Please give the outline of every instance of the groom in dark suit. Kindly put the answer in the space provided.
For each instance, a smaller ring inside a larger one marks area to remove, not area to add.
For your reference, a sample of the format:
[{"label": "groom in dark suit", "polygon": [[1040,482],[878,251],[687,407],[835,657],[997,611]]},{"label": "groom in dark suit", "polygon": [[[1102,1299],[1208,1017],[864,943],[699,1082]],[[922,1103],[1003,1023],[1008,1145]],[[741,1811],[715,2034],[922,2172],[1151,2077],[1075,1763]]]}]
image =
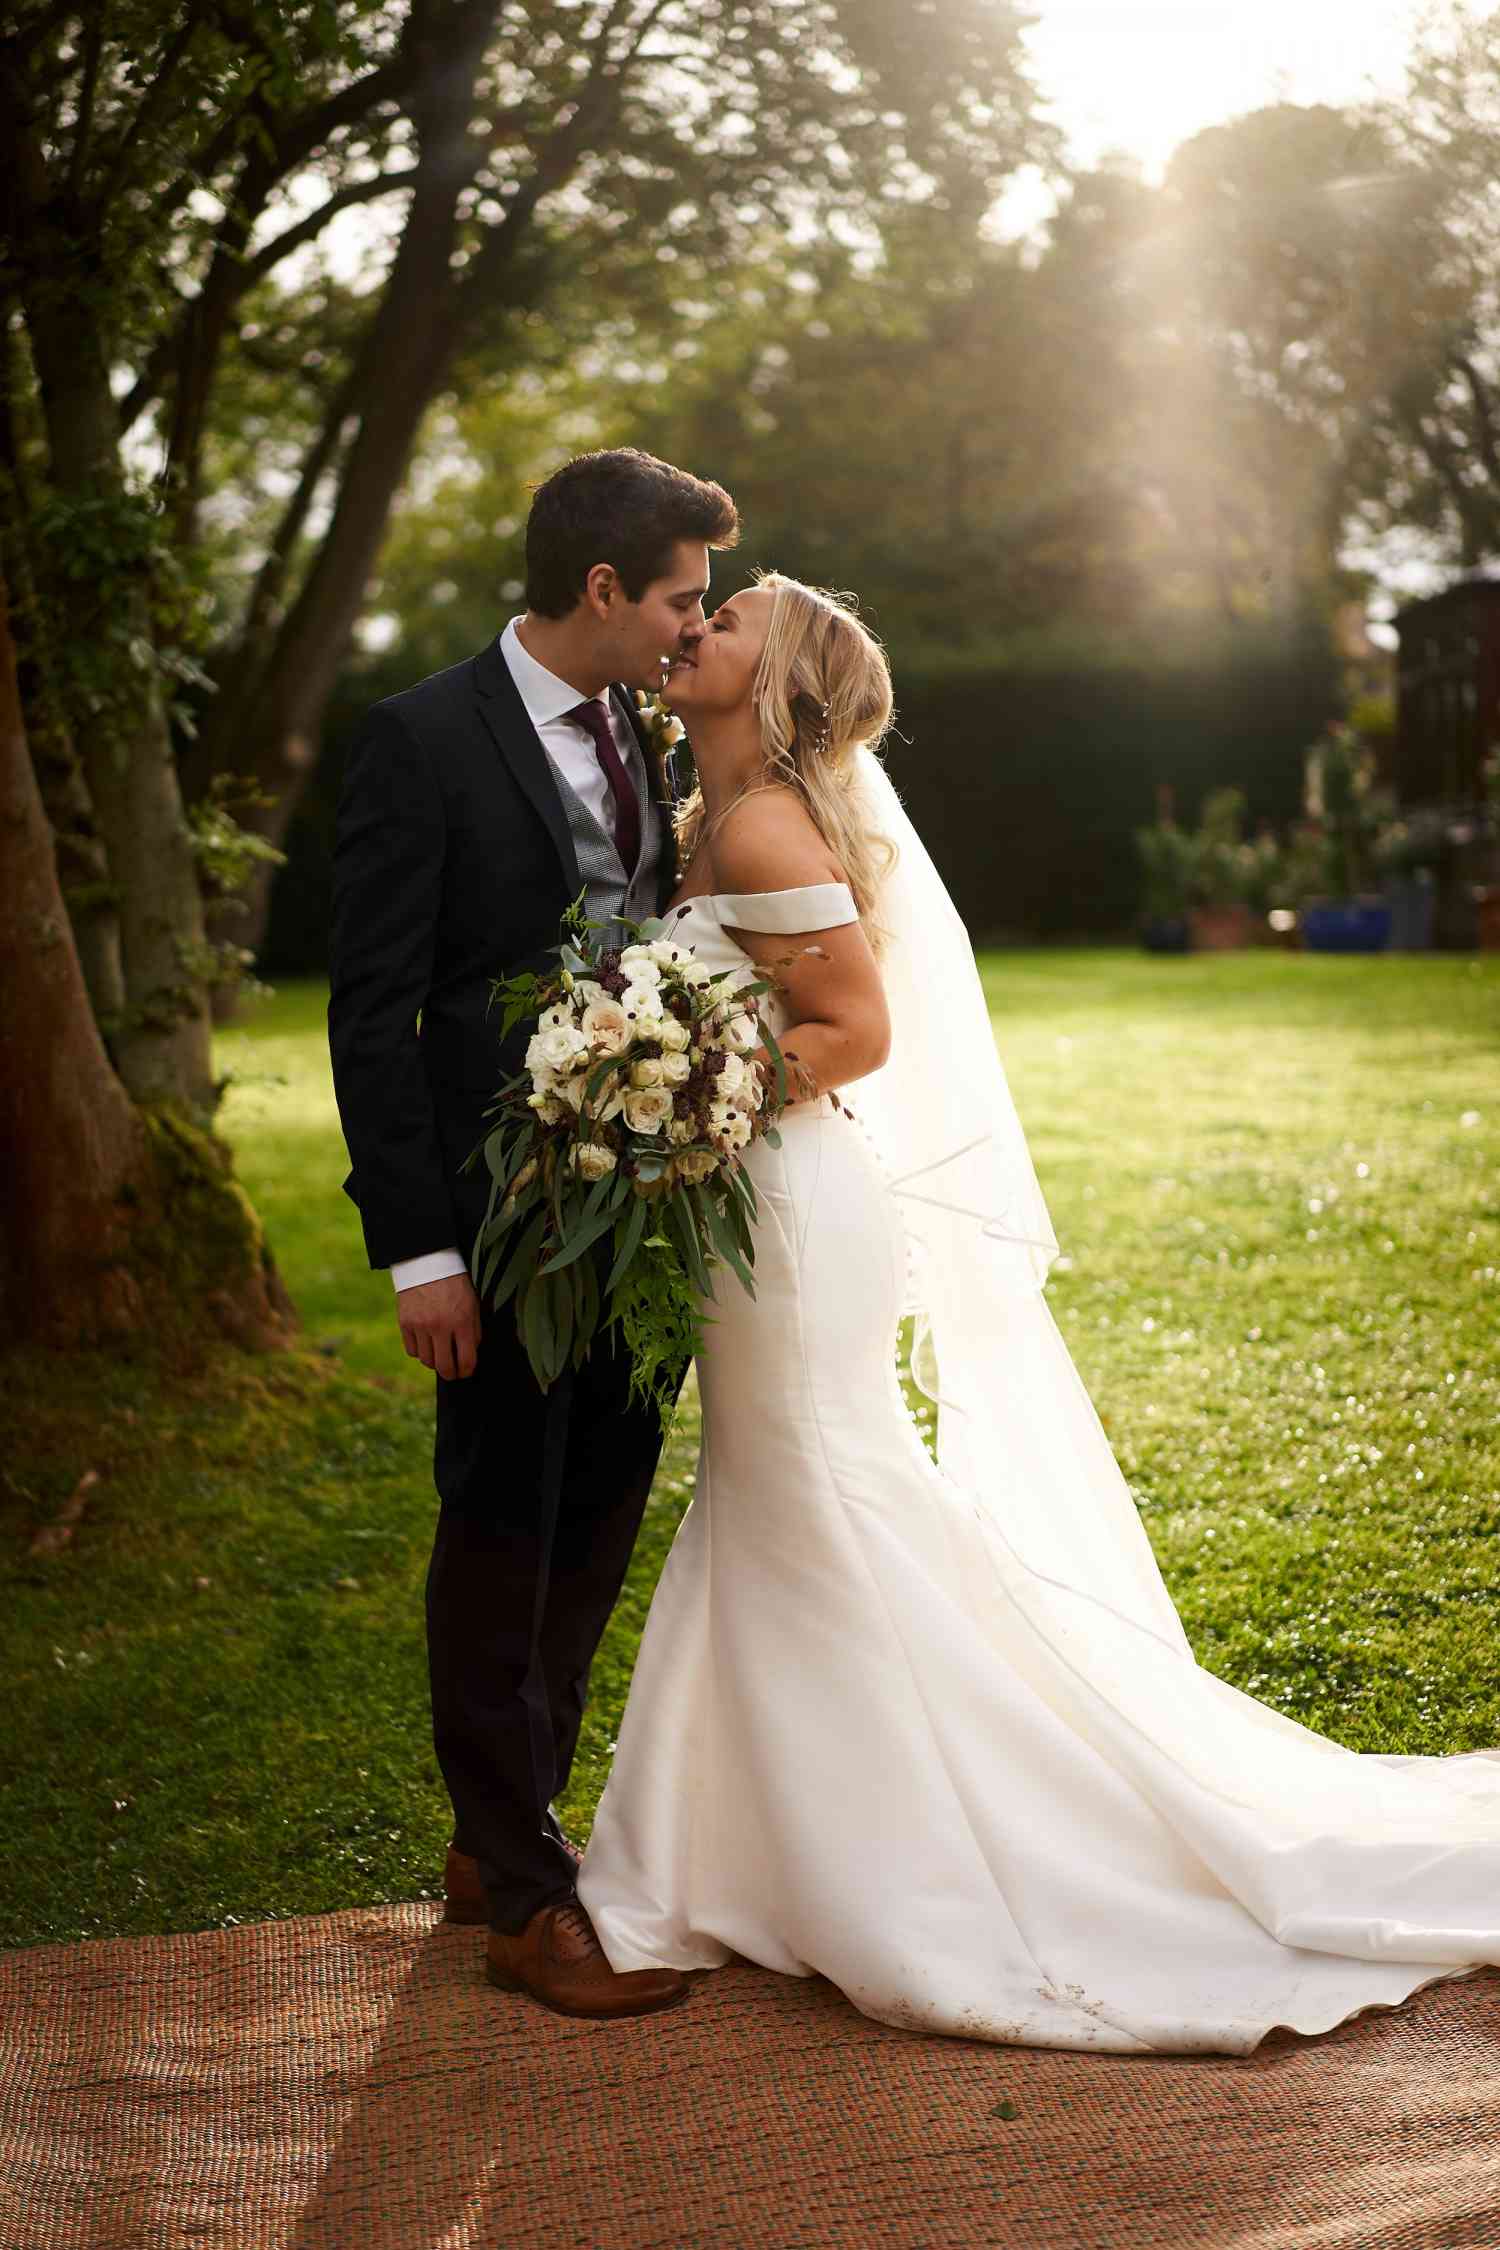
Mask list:
[{"label": "groom in dark suit", "polygon": [[467,1271],[489,1190],[484,1168],[462,1171],[501,1079],[520,1068],[529,1025],[502,1048],[489,1009],[491,980],[541,962],[580,889],[594,918],[639,920],[661,910],[678,877],[668,787],[628,691],[660,684],[663,660],[702,638],[710,551],[736,542],[738,515],[724,490],[629,448],[576,458],[536,490],[526,532],[527,607],[483,653],[373,707],[347,762],[335,844],[329,1030],[335,1087],[371,1266],[391,1269],[403,1344],[437,1375],[434,1471],[440,1507],[426,1587],[435,1748],[455,1812],[446,1883],[450,1919],[489,1922],[488,1976],[567,2014],[637,2015],[686,1997],[686,1980],[671,1970],[613,1973],[574,1891],[577,1856],[551,1810],[573,1763],[591,1661],[623,1579],[660,1453],[655,1412],[628,1402],[628,1362],[608,1331],[579,1372],[540,1392],[507,1311],[486,1313]]}]

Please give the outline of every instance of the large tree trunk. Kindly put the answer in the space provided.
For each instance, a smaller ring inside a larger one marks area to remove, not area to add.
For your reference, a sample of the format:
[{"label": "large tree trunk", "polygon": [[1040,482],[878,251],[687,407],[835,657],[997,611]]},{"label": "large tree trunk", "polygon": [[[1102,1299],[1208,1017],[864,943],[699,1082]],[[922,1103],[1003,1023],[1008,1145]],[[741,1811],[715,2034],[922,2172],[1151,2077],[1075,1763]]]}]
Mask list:
[{"label": "large tree trunk", "polygon": [[[206,931],[191,832],[188,828],[160,679],[150,659],[140,664],[115,661],[104,708],[62,682],[118,906],[125,1007],[111,1042],[124,1087],[139,1101],[175,1103],[201,1121],[210,1118],[216,1101],[211,1064]],[[31,291],[27,317],[50,454],[50,483],[61,500],[93,509],[104,527],[117,510],[122,540],[128,539],[129,499],[119,461],[117,420],[103,346],[80,275],[69,288],[54,280]],[[60,553],[45,558],[66,635],[79,655],[122,640],[145,652],[154,646],[149,591],[142,567],[125,559],[92,575],[69,568],[72,557]]]},{"label": "large tree trunk", "polygon": [[21,401],[32,385],[29,364],[23,364],[21,336],[8,295],[0,295],[0,320],[7,332],[0,341],[5,357],[0,373],[0,572],[12,589],[12,624],[29,745],[57,857],[59,879],[96,1019],[107,1034],[124,1012],[125,992],[118,915],[104,846],[98,832],[48,645],[27,525],[36,514],[25,463]]},{"label": "large tree trunk", "polygon": [[57,878],[51,835],[25,738],[4,580],[0,578],[0,978],[7,1000],[0,1018],[0,1173],[6,1185],[6,1216],[0,1239],[0,1340],[65,1346],[126,1340],[148,1327],[154,1336],[200,1332],[205,1309],[238,1342],[269,1347],[282,1341],[293,1318],[251,1212],[218,1145],[169,1116],[153,1117],[136,1106],[111,1066],[95,1023]]}]

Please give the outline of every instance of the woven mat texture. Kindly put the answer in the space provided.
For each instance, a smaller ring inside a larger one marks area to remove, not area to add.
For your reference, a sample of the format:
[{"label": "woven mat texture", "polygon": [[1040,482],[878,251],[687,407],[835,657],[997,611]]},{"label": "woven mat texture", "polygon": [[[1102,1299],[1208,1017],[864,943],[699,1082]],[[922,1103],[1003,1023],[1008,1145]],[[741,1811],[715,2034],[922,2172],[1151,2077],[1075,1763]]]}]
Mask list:
[{"label": "woven mat texture", "polygon": [[480,1932],[442,1927],[429,1904],[359,1910],[200,1934],[31,1949],[0,1956],[0,2250],[621,2250],[1351,2250],[1500,2250],[1500,1975],[1432,1987],[1399,2011],[1367,2014],[1316,2041],[1276,2034],[1246,2059],[1092,2057],[928,2039],[868,2023],[822,1980],[789,1980],[735,1963],[700,1982],[686,2007],[615,2027],[561,2020],[483,1983]]}]

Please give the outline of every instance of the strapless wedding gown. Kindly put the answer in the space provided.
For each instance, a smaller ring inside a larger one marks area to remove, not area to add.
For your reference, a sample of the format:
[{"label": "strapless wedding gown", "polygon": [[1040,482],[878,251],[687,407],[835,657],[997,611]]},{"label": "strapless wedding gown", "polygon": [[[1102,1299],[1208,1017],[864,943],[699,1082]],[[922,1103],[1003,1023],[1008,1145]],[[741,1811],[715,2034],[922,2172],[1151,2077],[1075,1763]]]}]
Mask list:
[{"label": "strapless wedding gown", "polygon": [[[894,1357],[904,1278],[904,1226],[877,1147],[825,1100],[787,1113],[778,1150],[758,1142],[747,1158],[761,1205],[753,1301],[731,1276],[721,1280],[698,1370],[704,1423],[696,1488],[652,1601],[613,1763],[577,1886],[613,1968],[713,1968],[737,1953],[777,1973],[826,1976],[867,2016],[923,2031],[1055,2048],[1245,2054],[1275,2025],[1309,2034],[1500,1958],[1500,1750],[1444,1759],[1355,1755],[1256,1702],[1196,1665],[1109,1447],[1040,1293],[1011,1312],[1012,1475],[1023,1479],[1052,1535],[1046,1554],[1019,1555],[1008,1536],[1005,1494],[969,1492],[933,1463],[907,1414]],[[714,970],[751,966],[727,930],[807,932],[854,918],[847,889],[695,898],[679,933]]]}]

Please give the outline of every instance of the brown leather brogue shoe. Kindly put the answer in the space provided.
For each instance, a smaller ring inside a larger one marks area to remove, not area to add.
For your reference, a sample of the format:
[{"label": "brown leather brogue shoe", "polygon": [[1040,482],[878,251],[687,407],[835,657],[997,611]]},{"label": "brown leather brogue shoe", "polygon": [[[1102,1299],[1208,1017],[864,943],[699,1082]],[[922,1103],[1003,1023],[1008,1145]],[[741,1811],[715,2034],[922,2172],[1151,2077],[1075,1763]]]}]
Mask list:
[{"label": "brown leather brogue shoe", "polygon": [[488,1933],[486,1973],[489,1982],[504,1991],[522,1991],[557,2014],[615,2020],[671,2008],[689,1996],[689,1978],[672,1968],[616,1973],[610,1966],[587,1914],[576,1897],[541,1908],[518,1934]]},{"label": "brown leather brogue shoe", "polygon": [[[467,1925],[483,1925],[489,1921],[488,1906],[475,1857],[461,1852],[450,1843],[446,1858],[444,1877],[445,1910],[443,1918],[446,1922]],[[575,1866],[581,1863],[582,1853],[569,1839],[562,1836],[563,1846]]]}]

